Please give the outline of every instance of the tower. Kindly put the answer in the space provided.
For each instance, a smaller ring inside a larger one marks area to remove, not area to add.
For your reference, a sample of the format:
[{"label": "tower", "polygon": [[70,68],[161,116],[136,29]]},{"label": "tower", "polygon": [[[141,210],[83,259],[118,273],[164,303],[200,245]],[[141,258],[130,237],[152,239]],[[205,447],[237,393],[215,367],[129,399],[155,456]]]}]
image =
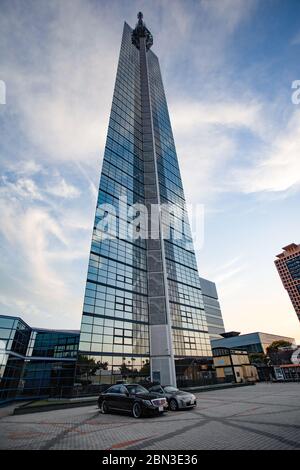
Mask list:
[{"label": "tower", "polygon": [[158,59],[152,50],[153,38],[143,20],[143,15],[139,12],[137,25],[133,30],[125,22],[124,27],[100,183],[91,248],[81,329],[79,362],[81,373],[88,374],[90,383],[112,383],[125,377],[134,380],[148,376],[165,384],[176,385],[176,379],[185,374],[184,365],[204,360],[211,355],[210,344],[193,244],[188,221],[182,184]]}]

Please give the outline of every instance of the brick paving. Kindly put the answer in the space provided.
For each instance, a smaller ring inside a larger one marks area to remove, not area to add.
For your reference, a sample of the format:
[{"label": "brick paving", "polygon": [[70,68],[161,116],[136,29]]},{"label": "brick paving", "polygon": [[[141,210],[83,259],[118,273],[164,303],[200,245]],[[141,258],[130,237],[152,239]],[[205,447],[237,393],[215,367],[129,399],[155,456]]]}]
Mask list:
[{"label": "brick paving", "polygon": [[300,449],[300,383],[267,384],[263,384],[235,389],[212,391],[197,394],[198,406],[193,410],[166,413],[164,416],[137,420],[127,415],[101,415],[96,406],[90,406],[15,416],[7,416],[4,412],[0,418],[0,449],[136,449],[151,450],[252,449]]}]

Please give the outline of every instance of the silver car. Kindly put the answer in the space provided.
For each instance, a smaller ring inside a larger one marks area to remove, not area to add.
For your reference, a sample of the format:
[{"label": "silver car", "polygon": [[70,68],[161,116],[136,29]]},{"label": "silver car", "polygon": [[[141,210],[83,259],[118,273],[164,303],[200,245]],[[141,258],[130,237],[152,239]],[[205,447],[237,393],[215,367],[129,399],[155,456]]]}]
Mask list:
[{"label": "silver car", "polygon": [[168,402],[170,411],[175,411],[179,409],[187,409],[196,407],[197,403],[195,395],[189,392],[183,391],[175,387],[169,385],[165,386],[157,385],[152,385],[147,387],[150,392],[155,393],[166,398]]}]

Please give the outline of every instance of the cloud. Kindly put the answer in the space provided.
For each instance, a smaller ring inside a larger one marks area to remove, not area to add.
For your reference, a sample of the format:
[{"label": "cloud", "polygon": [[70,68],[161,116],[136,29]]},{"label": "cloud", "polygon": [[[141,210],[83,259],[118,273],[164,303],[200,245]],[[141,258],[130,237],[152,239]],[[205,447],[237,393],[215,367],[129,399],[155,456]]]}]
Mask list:
[{"label": "cloud", "polygon": [[[103,6],[101,15],[95,15],[95,6],[90,2],[83,2],[78,0],[61,2],[54,0],[50,5],[43,2],[39,5],[35,1],[33,10],[24,8],[21,2],[17,2],[14,9],[9,10],[1,22],[2,34],[4,38],[2,65],[2,72],[7,79],[10,95],[7,105],[7,113],[12,112],[18,119],[21,131],[29,142],[38,150],[40,159],[45,158],[60,161],[95,159],[99,151],[103,148],[112,92],[118,45],[121,35],[122,22],[112,27],[107,21],[110,14],[108,7]],[[35,27],[40,22],[45,25],[43,36]],[[48,13],[51,19],[46,23],[44,15]]]},{"label": "cloud", "polygon": [[[64,216],[64,209],[58,210],[53,215],[51,205],[42,205],[24,204],[28,200],[23,198],[14,199],[7,197],[0,199],[0,210],[1,214],[0,237],[2,249],[2,260],[1,265],[2,271],[5,275],[0,284],[0,297],[6,296],[6,303],[0,299],[3,313],[24,315],[28,322],[38,322],[34,317],[39,315],[39,323],[49,327],[49,318],[53,323],[53,327],[67,326],[76,322],[77,317],[71,317],[77,311],[78,321],[81,307],[90,239],[90,232],[80,219],[76,222],[76,215],[73,221],[70,215]],[[78,264],[84,262],[78,274]]]},{"label": "cloud", "polygon": [[[12,196],[21,200],[28,199],[32,201],[42,201],[46,204],[51,204],[51,200],[48,195],[57,197],[55,198],[73,199],[78,198],[81,193],[80,189],[69,183],[56,170],[51,172],[50,171],[44,172],[41,166],[37,167],[30,165],[25,167],[17,164],[14,169],[12,165],[7,169],[3,169],[3,175],[0,182],[0,196],[5,197]],[[26,175],[32,175],[30,177]]]},{"label": "cloud", "polygon": [[190,133],[197,134],[203,127],[208,125],[219,126],[225,128],[247,128],[251,130],[256,131],[260,124],[261,105],[257,102],[253,101],[244,102],[242,98],[240,101],[222,101],[214,102],[213,100],[205,101],[194,101],[176,102],[172,104],[173,127],[178,135],[185,134],[188,138]]},{"label": "cloud", "polygon": [[46,192],[50,194],[55,196],[69,199],[73,199],[79,197],[81,193],[79,189],[72,185],[67,183],[63,177],[57,184],[53,186],[49,186],[46,190]]},{"label": "cloud", "polygon": [[[17,246],[19,251],[25,256],[29,268],[28,275],[40,284],[43,284],[54,287],[63,286],[63,282],[56,276],[47,263],[48,252],[57,244],[57,240],[61,244],[66,245],[66,240],[57,222],[44,210],[36,208],[30,208],[23,211],[16,203],[9,206],[1,204],[1,211],[3,215],[3,222],[0,229],[7,241],[12,246]],[[17,225],[14,220],[18,220]]]},{"label": "cloud", "polygon": [[0,191],[0,195],[5,193],[9,193],[11,197],[18,197],[23,199],[26,198],[33,200],[43,200],[43,197],[34,181],[32,179],[21,177],[17,181],[13,182],[9,181],[6,176],[2,176]]},{"label": "cloud", "polygon": [[[262,85],[257,86],[258,73],[262,71],[254,60],[265,50],[258,51],[249,33],[249,26],[255,31],[255,21],[249,25],[259,2],[255,1],[234,0],[187,2],[174,0],[130,1],[51,0],[9,2],[4,0],[4,11],[0,18],[1,50],[1,78],[7,83],[7,105],[1,108],[0,120],[4,130],[0,144],[2,179],[0,193],[1,227],[1,271],[0,294],[6,295],[1,307],[6,311],[31,316],[47,325],[59,326],[72,327],[80,318],[98,182],[119,51],[123,19],[134,25],[136,12],[142,9],[146,21],[154,36],[153,51],[159,55],[174,130],[174,134],[188,202],[206,204],[205,214],[210,213],[211,252],[207,257],[207,265],[198,264],[220,282],[221,294],[236,304],[237,317],[249,294],[243,261],[234,259],[217,270],[216,265],[236,251],[240,227],[236,224],[231,240],[220,242],[222,220],[228,225],[228,207],[224,201],[229,193],[239,202],[246,194],[285,194],[296,190],[299,171],[296,159],[299,130],[296,115],[290,118],[292,105],[280,108],[283,102],[269,103]],[[270,72],[270,63],[267,54],[263,61],[265,75]],[[257,30],[259,47],[264,47],[262,34]],[[253,214],[258,207],[252,204]],[[250,242],[248,237],[242,249]]]},{"label": "cloud", "polygon": [[[261,104],[253,99],[247,103],[242,96],[239,101],[235,100],[227,101],[195,101],[188,100],[174,101],[170,107],[171,118],[184,182],[189,182],[185,186],[187,199],[194,203],[199,202],[208,203],[225,189],[227,171],[239,152],[239,135],[245,132],[255,134],[262,131],[263,126]],[[195,171],[196,167],[200,171]]]},{"label": "cloud", "polygon": [[247,193],[262,192],[282,192],[289,191],[293,188],[300,189],[300,111],[296,109],[293,113],[284,129],[279,130],[273,141],[269,141],[262,154],[258,155],[250,167],[243,169],[238,169],[233,172],[234,178],[234,182],[233,186],[237,190]]},{"label": "cloud", "polygon": [[7,171],[12,172],[16,175],[29,177],[35,175],[39,173],[45,173],[45,169],[42,166],[42,165],[31,159],[25,160],[20,159],[22,160],[10,162],[12,161],[6,161],[6,167]]},{"label": "cloud", "polygon": [[241,273],[246,270],[246,265],[241,254],[224,262],[220,265],[212,269],[212,273],[209,277],[213,279],[215,283],[223,288],[229,284],[236,282]]}]

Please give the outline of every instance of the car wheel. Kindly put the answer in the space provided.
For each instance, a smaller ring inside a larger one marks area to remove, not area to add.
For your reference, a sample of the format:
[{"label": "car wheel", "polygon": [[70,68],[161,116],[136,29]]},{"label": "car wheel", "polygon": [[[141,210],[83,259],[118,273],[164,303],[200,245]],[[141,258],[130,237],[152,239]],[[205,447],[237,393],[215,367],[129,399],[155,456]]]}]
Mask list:
[{"label": "car wheel", "polygon": [[176,400],[175,399],[171,399],[169,403],[170,410],[173,411],[177,411],[178,409],[178,404]]},{"label": "car wheel", "polygon": [[132,413],[133,417],[138,419],[139,418],[140,418],[142,414],[142,410],[141,405],[137,402],[133,404]]},{"label": "car wheel", "polygon": [[102,402],[101,409],[102,414],[107,414],[109,412],[109,408],[105,400]]}]

